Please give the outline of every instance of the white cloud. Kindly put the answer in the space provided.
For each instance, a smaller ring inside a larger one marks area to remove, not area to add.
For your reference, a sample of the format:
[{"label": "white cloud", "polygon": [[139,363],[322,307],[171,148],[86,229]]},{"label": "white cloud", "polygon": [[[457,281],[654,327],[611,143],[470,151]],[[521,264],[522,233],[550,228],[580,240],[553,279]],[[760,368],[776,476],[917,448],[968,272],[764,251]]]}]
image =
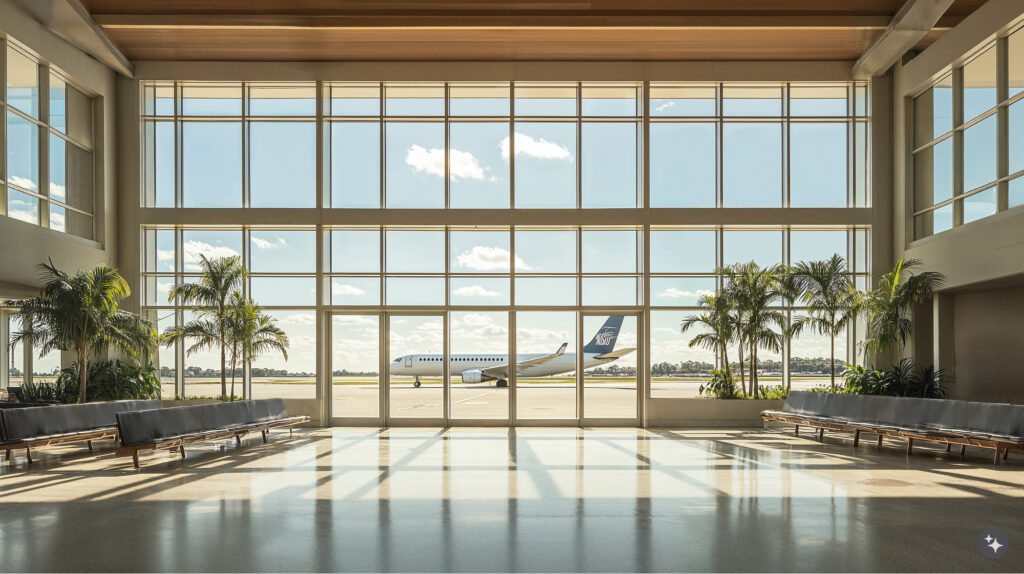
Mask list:
[{"label": "white cloud", "polygon": [[687,290],[681,290],[674,287],[670,287],[658,294],[658,297],[679,298],[696,298],[705,295],[714,295],[714,291],[704,290],[691,291]]},{"label": "white cloud", "polygon": [[8,178],[10,183],[25,189],[33,191],[37,190],[37,184],[33,181],[27,178],[17,175],[13,175]]},{"label": "white cloud", "polygon": [[465,286],[459,287],[453,290],[451,294],[465,297],[496,297],[502,295],[498,292],[489,290],[479,285],[473,285],[469,286]]},{"label": "white cloud", "polygon": [[[456,264],[461,267],[482,271],[508,271],[510,267],[510,261],[511,255],[509,251],[501,247],[481,246],[474,246],[473,248],[460,254],[456,258]],[[516,269],[520,271],[533,269],[517,256],[516,261]]]},{"label": "white cloud", "polygon": [[254,245],[259,249],[276,249],[287,245],[287,243],[283,237],[277,237],[275,241],[271,241],[258,237],[253,236],[251,239]]},{"label": "white cloud", "polygon": [[655,107],[655,111],[662,112],[674,106],[675,102],[671,101],[667,101]]},{"label": "white cloud", "polygon": [[157,257],[158,261],[174,261],[174,249],[167,250],[163,250],[157,249]]},{"label": "white cloud", "polygon": [[365,295],[366,291],[353,285],[336,283],[337,282],[332,282],[332,294],[342,296],[342,295],[355,296]]},{"label": "white cloud", "polygon": [[277,323],[281,325],[315,325],[316,321],[315,313],[294,313],[277,316]]},{"label": "white cloud", "polygon": [[[419,172],[423,172],[444,178],[444,171],[445,154],[443,149],[435,148],[427,149],[418,145],[412,145],[408,150],[405,162]],[[485,170],[472,153],[455,149],[450,149],[450,177],[453,182],[459,179],[466,179],[485,180]]]},{"label": "white cloud", "polygon": [[66,231],[66,218],[64,214],[58,213],[51,211],[50,214],[50,228],[59,231]]},{"label": "white cloud", "polygon": [[[524,156],[540,159],[572,160],[572,154],[566,146],[540,138],[536,139],[530,136],[517,132],[515,132],[515,153],[517,157]],[[506,137],[499,143],[502,159],[510,160],[510,138]]]},{"label": "white cloud", "polygon": [[62,201],[65,200],[66,189],[65,186],[61,185],[51,182],[49,186],[50,192],[50,196],[57,199]]},{"label": "white cloud", "polygon": [[188,240],[183,245],[183,258],[186,271],[199,271],[200,255],[205,255],[209,259],[213,259],[240,255],[236,250],[226,246],[214,246],[204,242],[195,240]]}]

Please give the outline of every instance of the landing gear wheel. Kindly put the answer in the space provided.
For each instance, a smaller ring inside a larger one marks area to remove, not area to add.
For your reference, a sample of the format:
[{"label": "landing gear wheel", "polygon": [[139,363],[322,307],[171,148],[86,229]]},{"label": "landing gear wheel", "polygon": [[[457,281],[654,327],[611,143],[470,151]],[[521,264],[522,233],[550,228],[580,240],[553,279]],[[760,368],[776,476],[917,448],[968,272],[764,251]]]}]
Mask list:
[{"label": "landing gear wheel", "polygon": [[496,384],[497,389],[498,388],[507,388],[508,384],[507,380],[498,380]]},{"label": "landing gear wheel", "polygon": [[419,379],[415,379],[413,385],[415,388],[419,388],[421,385],[421,383]]}]

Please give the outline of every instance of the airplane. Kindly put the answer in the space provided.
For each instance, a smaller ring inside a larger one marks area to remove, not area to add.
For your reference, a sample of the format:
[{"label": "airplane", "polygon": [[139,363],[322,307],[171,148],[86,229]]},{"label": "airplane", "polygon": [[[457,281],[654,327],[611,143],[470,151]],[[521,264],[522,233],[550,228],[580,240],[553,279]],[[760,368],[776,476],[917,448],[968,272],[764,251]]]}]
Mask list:
[{"label": "airplane", "polygon": [[[499,388],[508,387],[507,379],[511,370],[507,354],[482,352],[450,355],[449,375],[461,375],[463,383],[472,384],[494,380]],[[609,363],[636,350],[635,348],[614,349],[624,316],[610,316],[583,350],[583,368],[585,369]],[[567,343],[563,343],[553,354],[517,354],[515,366],[517,377],[549,376],[575,371],[577,367],[576,353],[566,353]],[[392,376],[414,376],[414,387],[421,387],[420,376],[442,376],[443,358],[442,354],[412,354],[401,356],[393,360],[388,368]]]}]

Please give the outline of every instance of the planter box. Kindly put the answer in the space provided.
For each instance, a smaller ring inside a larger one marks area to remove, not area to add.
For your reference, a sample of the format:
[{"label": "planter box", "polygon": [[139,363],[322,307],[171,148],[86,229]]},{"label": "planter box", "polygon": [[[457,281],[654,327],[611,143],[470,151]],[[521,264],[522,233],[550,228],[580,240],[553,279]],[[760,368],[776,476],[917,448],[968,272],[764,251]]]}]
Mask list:
[{"label": "planter box", "polygon": [[664,399],[650,399],[647,403],[647,427],[759,427],[763,425],[760,413],[764,410],[780,410],[785,400],[777,399],[761,400],[739,399],[682,398],[668,398]]}]

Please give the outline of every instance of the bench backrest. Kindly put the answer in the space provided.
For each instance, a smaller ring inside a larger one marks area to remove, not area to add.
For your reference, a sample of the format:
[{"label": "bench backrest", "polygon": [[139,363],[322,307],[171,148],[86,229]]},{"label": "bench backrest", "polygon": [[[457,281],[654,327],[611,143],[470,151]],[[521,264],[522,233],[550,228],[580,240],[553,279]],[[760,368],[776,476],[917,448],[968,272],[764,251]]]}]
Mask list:
[{"label": "bench backrest", "polygon": [[120,412],[159,408],[162,404],[160,400],[127,400],[68,405],[60,405],[10,409],[0,409],[0,442],[14,442],[44,436],[80,432],[106,427],[113,427],[116,423],[116,414]]},{"label": "bench backrest", "polygon": [[208,432],[249,424],[267,422],[284,418],[288,416],[282,399],[260,399],[218,403],[118,413],[117,420],[122,446],[130,446],[156,443],[183,436]]},{"label": "bench backrest", "polygon": [[1013,436],[1024,436],[1024,405],[949,400],[865,395],[851,395],[821,392],[791,391],[783,408],[784,411],[799,414],[822,416],[870,423],[905,427],[926,426],[982,432]]}]

